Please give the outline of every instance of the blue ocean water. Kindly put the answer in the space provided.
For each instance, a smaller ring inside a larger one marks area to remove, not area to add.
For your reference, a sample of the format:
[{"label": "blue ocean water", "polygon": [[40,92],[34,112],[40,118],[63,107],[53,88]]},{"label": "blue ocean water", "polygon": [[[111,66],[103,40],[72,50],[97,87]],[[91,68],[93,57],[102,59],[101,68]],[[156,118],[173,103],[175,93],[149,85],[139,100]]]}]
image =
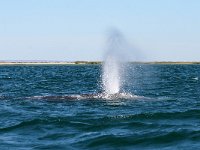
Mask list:
[{"label": "blue ocean water", "polygon": [[[30,66],[26,65],[12,66],[0,66],[0,149],[99,149],[161,149],[165,150],[180,149],[199,149],[200,143],[200,65],[149,65],[133,64],[129,66],[121,91],[125,93],[130,93],[137,96],[133,98],[117,98],[109,99],[85,97],[80,99],[81,95],[102,93],[101,78],[101,65],[64,65]],[[78,98],[72,99],[69,96],[74,96]]]}]

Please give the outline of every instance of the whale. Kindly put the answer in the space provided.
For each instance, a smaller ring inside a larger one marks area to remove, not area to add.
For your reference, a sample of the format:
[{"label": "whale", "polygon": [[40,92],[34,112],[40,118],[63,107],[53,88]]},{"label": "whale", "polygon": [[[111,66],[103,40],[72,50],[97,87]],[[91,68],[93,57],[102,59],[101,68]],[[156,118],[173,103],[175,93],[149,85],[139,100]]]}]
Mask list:
[{"label": "whale", "polygon": [[113,94],[99,93],[94,93],[90,94],[86,93],[88,94],[78,94],[62,95],[53,95],[41,96],[37,96],[29,97],[30,99],[37,100],[43,100],[54,101],[71,100],[79,100],[90,99],[88,100],[97,99],[128,99],[139,98],[139,96],[128,93],[117,93]]}]

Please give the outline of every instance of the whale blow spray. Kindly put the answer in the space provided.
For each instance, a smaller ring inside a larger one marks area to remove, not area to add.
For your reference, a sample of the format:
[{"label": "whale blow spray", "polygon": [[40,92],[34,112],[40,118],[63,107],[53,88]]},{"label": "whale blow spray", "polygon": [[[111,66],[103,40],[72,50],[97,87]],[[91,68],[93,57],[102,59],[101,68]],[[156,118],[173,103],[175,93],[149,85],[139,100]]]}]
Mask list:
[{"label": "whale blow spray", "polygon": [[126,54],[126,49],[127,47],[125,43],[126,43],[123,37],[119,31],[112,31],[108,39],[108,44],[103,64],[102,73],[103,71],[102,80],[104,93],[108,95],[112,95],[115,94],[120,93],[121,87],[123,83],[124,66],[127,61]]}]

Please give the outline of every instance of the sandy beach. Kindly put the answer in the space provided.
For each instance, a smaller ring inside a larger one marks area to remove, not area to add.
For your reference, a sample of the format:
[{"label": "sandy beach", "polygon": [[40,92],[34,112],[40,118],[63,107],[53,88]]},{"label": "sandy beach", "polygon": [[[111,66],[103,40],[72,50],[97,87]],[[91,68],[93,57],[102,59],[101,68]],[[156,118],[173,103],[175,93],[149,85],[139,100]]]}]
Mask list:
[{"label": "sandy beach", "polygon": [[53,62],[49,61],[43,62],[42,61],[34,62],[26,61],[28,62],[24,61],[20,62],[22,61],[0,61],[0,65],[80,65],[84,64],[82,65],[87,64],[99,64],[102,62],[95,62],[91,61],[91,62],[86,61],[82,61],[68,62],[62,62],[64,61],[60,62],[59,61],[57,62],[58,61],[55,62],[51,61]]}]

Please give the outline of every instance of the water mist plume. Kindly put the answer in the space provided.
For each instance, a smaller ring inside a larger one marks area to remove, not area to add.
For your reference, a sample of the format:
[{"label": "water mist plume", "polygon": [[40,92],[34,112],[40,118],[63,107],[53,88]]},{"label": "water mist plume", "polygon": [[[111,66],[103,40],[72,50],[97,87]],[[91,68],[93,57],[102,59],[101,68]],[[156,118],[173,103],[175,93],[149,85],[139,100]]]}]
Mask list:
[{"label": "water mist plume", "polygon": [[108,44],[105,56],[103,66],[103,70],[102,68],[103,73],[102,77],[103,87],[104,93],[109,95],[118,93],[120,92],[123,81],[124,65],[128,60],[127,59],[125,55],[126,49],[127,48],[125,43],[126,43],[122,35],[119,31],[115,30],[109,33]]}]

